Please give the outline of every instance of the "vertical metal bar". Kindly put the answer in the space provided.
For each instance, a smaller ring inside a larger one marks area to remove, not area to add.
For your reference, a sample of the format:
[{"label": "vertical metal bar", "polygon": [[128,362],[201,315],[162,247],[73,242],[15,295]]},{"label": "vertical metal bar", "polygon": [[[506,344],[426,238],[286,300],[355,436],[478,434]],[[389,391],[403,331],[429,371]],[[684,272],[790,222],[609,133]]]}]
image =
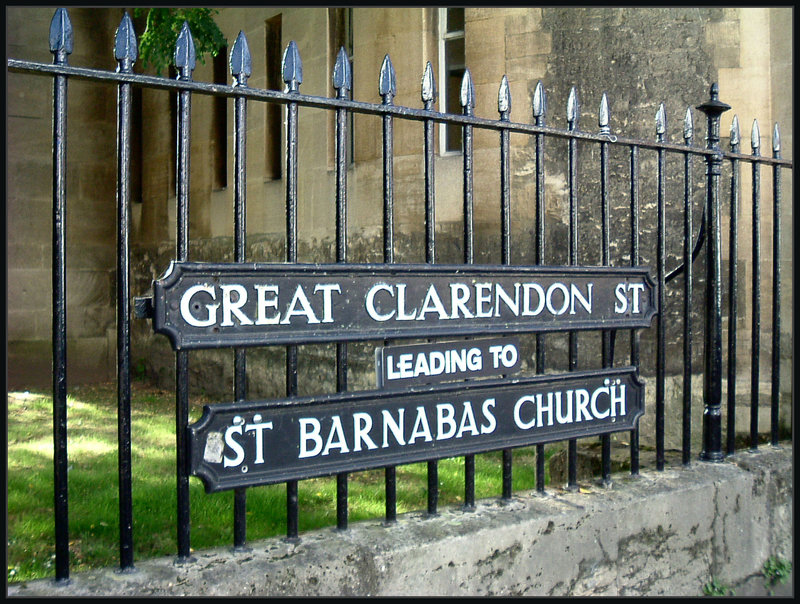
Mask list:
[{"label": "vertical metal bar", "polygon": [[[692,279],[693,275],[692,262],[692,241],[693,237],[692,210],[692,154],[687,151],[684,155],[684,226],[683,259],[684,288],[683,319],[683,405],[682,428],[683,443],[682,452],[682,463],[687,466],[690,462],[691,436],[691,390],[692,368]],[[691,111],[688,107],[684,123],[684,142],[687,147],[691,146],[693,134],[693,127]]]},{"label": "vertical metal bar", "polygon": [[[535,222],[536,236],[535,263],[542,266],[545,262],[545,198],[544,135],[536,132],[535,137],[536,156],[535,163]],[[541,127],[545,125],[546,104],[546,95],[541,81],[538,81],[534,92],[533,103],[533,113],[536,126]],[[545,492],[545,446],[539,443],[536,447],[536,490],[541,493]],[[545,345],[544,334],[538,332],[535,337],[536,345],[536,374],[542,374],[545,370]]]},{"label": "vertical metal bar", "polygon": [[[393,117],[389,114],[385,114],[382,119],[383,163],[383,242],[384,248],[383,259],[384,263],[394,263],[393,224],[393,203],[394,199],[393,164]],[[397,508],[396,485],[396,466],[387,466],[385,470],[385,523],[392,523],[396,521]],[[396,76],[388,53],[382,65],[379,82],[379,92],[382,98],[382,105],[393,105],[393,98],[396,93]]]},{"label": "vertical metal bar", "polygon": [[[243,263],[246,259],[246,144],[247,110],[246,98],[238,95],[234,100],[234,258],[235,263]],[[251,72],[251,58],[245,34],[240,31],[231,51],[230,62],[234,88],[247,88],[247,79]],[[234,549],[244,549],[246,544],[247,512],[246,488],[236,488],[234,492]],[[246,353],[245,348],[235,348],[234,353],[234,400],[238,402],[247,400]]]},{"label": "vertical metal bar", "polygon": [[[118,474],[120,549],[120,570],[131,570],[133,566],[131,450],[130,328],[129,209],[130,200],[131,120],[131,84],[123,83],[118,86],[117,141],[117,210],[118,214],[117,257],[117,378],[118,412]],[[115,51],[119,73],[130,73],[137,56],[136,38],[130,16],[126,11],[116,34]]]},{"label": "vertical metal bar", "polygon": [[[190,561],[190,510],[187,430],[189,414],[188,351],[180,350],[176,352],[176,418],[177,530],[178,562]],[[177,94],[177,141],[176,184],[177,218],[176,258],[179,262],[188,260],[189,244],[189,201],[191,92],[180,90]],[[177,40],[175,54],[175,64],[179,71],[179,79],[187,81],[192,80],[192,72],[195,66],[195,50],[193,40],[186,21]]]},{"label": "vertical metal bar", "polygon": [[[761,232],[760,189],[760,166],[759,162],[752,162],[752,248],[752,315],[751,374],[750,436],[750,446],[754,451],[758,446],[758,419],[760,372],[760,356],[761,272]],[[754,121],[751,137],[752,155],[759,156],[760,140],[760,135],[757,121]]]},{"label": "vertical metal bar", "polygon": [[720,461],[724,459],[721,438],[721,383],[722,379],[721,302],[721,244],[718,188],[721,171],[722,157],[719,151],[719,129],[720,115],[731,107],[719,101],[718,85],[714,82],[710,92],[711,100],[698,107],[707,115],[707,147],[717,153],[706,156],[707,168],[707,198],[709,234],[707,253],[707,297],[706,301],[707,313],[706,329],[705,402],[703,429],[703,448],[701,459],[708,461]]},{"label": "vertical metal bar", "polygon": [[[54,509],[56,582],[69,582],[68,464],[67,445],[67,399],[66,294],[66,186],[67,80],[65,76],[56,75],[54,79],[53,130],[53,210],[52,287],[53,321],[52,327],[53,353],[53,427],[54,449]],[[72,27],[66,9],[60,8],[55,12],[50,28],[49,42],[54,64],[65,65],[73,46]]]},{"label": "vertical metal bar", "polygon": [[[347,263],[347,110],[339,107],[336,111],[336,263]],[[350,62],[345,50],[341,47],[336,61],[333,78],[338,99],[347,99],[351,84]],[[338,473],[337,478],[337,530],[346,530],[348,523],[348,473]],[[336,374],[337,392],[347,391],[347,344],[340,342],[336,342]]]},{"label": "vertical metal bar", "polygon": [[[658,310],[656,340],[656,407],[655,411],[656,451],[656,469],[661,472],[664,468],[664,438],[665,404],[664,398],[665,382],[665,369],[666,357],[665,340],[666,323],[664,315],[665,309],[665,208],[665,151],[662,147],[657,150],[658,157],[657,178],[658,182],[657,203],[657,279],[658,283],[657,304]],[[657,142],[665,142],[666,124],[665,106],[661,103],[656,118]]]},{"label": "vertical metal bar", "polygon": [[[639,246],[639,148],[631,145],[630,152],[630,201],[631,223],[631,266],[638,266],[640,257]],[[639,429],[638,425],[630,431],[630,457],[631,475],[638,476],[640,467],[639,444]],[[630,363],[638,369],[640,361],[640,333],[638,329],[632,329],[630,335]]]},{"label": "vertical metal bar", "polygon": [[[610,218],[608,184],[608,142],[600,141],[600,175],[601,197],[601,265],[610,267],[610,235],[609,222]],[[602,480],[604,485],[609,486],[611,482],[611,440],[609,434],[602,434],[601,439],[601,452]],[[603,93],[599,113],[599,129],[601,134],[610,135],[608,102],[606,93]],[[611,367],[613,363],[611,352],[611,338],[612,332],[608,330],[602,330],[602,367]]]},{"label": "vertical metal bar", "polygon": [[[569,265],[576,266],[578,262],[578,241],[577,158],[577,138],[570,138],[568,142],[568,173],[569,201]],[[568,488],[572,490],[578,490],[577,473],[577,439],[570,439],[568,443]],[[567,108],[568,130],[573,133],[577,128],[579,111],[576,90],[573,86],[569,95]],[[571,330],[568,335],[568,371],[573,371],[577,370],[578,352],[577,333]]]},{"label": "vertical metal bar", "polygon": [[[510,173],[509,142],[510,134],[508,130],[500,129],[500,179],[501,197],[500,201],[501,217],[501,262],[505,265],[511,265],[510,202]],[[511,449],[503,449],[502,454],[502,499],[508,499],[512,498],[513,482],[513,453]],[[498,111],[500,115],[500,121],[509,121],[511,106],[510,90],[507,78],[504,74],[498,94]]]},{"label": "vertical metal bar", "polygon": [[[781,235],[781,218],[780,214],[781,198],[781,183],[780,166],[776,165],[773,168],[773,252],[772,256],[773,264],[772,355],[771,426],[771,444],[777,447],[779,436],[779,409],[780,387],[780,349],[781,327],[780,314],[781,276],[780,257]],[[778,125],[775,124],[773,135],[773,157],[777,159],[781,158],[780,149],[780,139]]]},{"label": "vertical metal bar", "polygon": [[[474,215],[473,192],[473,126],[466,124],[462,126],[463,192],[463,208],[464,264],[474,264]],[[467,454],[464,459],[464,509],[474,509],[475,497],[475,459],[474,454]],[[463,114],[469,116],[474,114],[475,93],[469,69],[465,69],[461,87],[461,104]]]},{"label": "vertical metal bar", "polygon": [[[298,106],[296,102],[289,102],[286,106],[286,171],[286,262],[297,263],[297,207],[298,141]],[[302,82],[302,63],[296,43],[291,40],[284,53],[282,68],[283,78],[289,93],[299,94],[299,86]],[[299,514],[298,503],[298,481],[294,480],[286,482],[287,498],[287,540],[294,541],[298,539],[298,518]],[[291,345],[286,347],[285,391],[287,397],[296,396],[298,391],[297,372],[297,346]]]},{"label": "vertical metal bar", "polygon": [[[426,263],[433,264],[435,260],[435,189],[434,166],[434,122],[428,118],[423,121],[424,129],[424,167],[425,189],[425,257]],[[439,492],[438,483],[438,460],[428,460],[427,465],[427,476],[428,496],[427,507],[429,516],[437,513]],[[425,110],[433,110],[433,106],[436,96],[436,90],[431,63],[427,62],[423,77],[421,95]]]},{"label": "vertical metal bar", "polygon": [[[728,340],[729,347],[727,388],[728,386],[727,423],[726,431],[727,437],[726,454],[733,454],[735,450],[736,381],[737,347],[737,332],[738,312],[737,308],[738,290],[738,226],[740,169],[738,160],[731,159],[730,208],[730,230],[729,253],[730,264],[729,281],[729,307]],[[740,138],[738,117],[734,116],[730,132],[730,144],[732,153],[739,153]]]}]

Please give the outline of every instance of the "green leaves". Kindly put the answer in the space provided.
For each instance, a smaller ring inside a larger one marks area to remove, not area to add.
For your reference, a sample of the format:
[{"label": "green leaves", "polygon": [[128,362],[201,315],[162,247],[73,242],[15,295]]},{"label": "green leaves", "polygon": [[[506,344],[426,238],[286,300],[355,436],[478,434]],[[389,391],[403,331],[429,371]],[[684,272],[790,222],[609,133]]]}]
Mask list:
[{"label": "green leaves", "polygon": [[216,57],[220,49],[228,43],[212,17],[220,11],[208,8],[133,8],[134,17],[147,16],[146,27],[139,40],[139,50],[144,67],[153,67],[159,76],[172,64],[176,43],[184,23],[187,22],[194,42],[197,59],[203,64],[205,54],[210,53],[212,57]]}]

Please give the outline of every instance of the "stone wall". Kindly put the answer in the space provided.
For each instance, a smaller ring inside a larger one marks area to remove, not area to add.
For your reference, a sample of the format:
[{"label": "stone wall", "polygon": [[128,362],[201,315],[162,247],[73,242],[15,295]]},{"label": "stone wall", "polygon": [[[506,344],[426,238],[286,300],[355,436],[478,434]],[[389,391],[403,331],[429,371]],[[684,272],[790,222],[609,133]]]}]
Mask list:
[{"label": "stone wall", "polygon": [[[586,482],[575,492],[552,487],[544,496],[534,492],[519,492],[509,501],[490,499],[477,502],[474,512],[449,507],[432,517],[420,512],[406,513],[390,526],[378,520],[352,523],[347,531],[323,530],[302,535],[296,544],[277,538],[250,543],[247,551],[233,552],[231,546],[193,552],[194,561],[177,565],[173,557],[136,561],[136,571],[121,573],[112,568],[72,574],[69,585],[59,586],[49,579],[9,585],[8,596],[108,596],[502,596],[700,596],[712,577],[741,596],[766,596],[762,565],[771,554],[793,562],[793,511],[792,448],[787,442],[779,448],[765,447],[756,452],[740,452],[721,463],[694,462],[689,466],[669,466],[662,472],[644,472],[638,477],[615,473],[610,489]],[[776,590],[776,595],[792,596],[793,579]]]}]

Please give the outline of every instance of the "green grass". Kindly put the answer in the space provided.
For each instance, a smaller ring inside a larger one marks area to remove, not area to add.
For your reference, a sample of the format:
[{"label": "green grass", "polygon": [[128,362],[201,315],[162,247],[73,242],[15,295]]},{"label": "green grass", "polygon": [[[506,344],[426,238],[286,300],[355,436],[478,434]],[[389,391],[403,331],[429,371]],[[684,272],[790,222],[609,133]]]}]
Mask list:
[{"label": "green grass", "polygon": [[[72,388],[68,397],[69,527],[71,572],[119,564],[116,384]],[[52,397],[47,393],[13,392],[8,395],[7,559],[9,580],[14,582],[54,576],[53,462]],[[134,560],[176,554],[176,502],[174,393],[152,388],[136,381],[132,387],[131,414]],[[191,542],[194,550],[233,544],[233,493],[206,494],[199,479],[190,478]],[[247,490],[247,541],[286,535],[286,487],[282,484]],[[336,480],[332,476],[299,482],[299,533],[336,525]],[[385,514],[384,471],[379,469],[349,474],[349,520],[380,519]],[[397,467],[397,514],[427,509],[427,472],[425,462]],[[464,484],[464,457],[439,461],[439,504],[441,508],[463,504]],[[475,499],[498,497],[501,492],[501,452],[476,455]],[[514,450],[513,491],[535,488],[535,448]],[[204,405],[213,401],[193,396],[190,421],[197,421]]]}]

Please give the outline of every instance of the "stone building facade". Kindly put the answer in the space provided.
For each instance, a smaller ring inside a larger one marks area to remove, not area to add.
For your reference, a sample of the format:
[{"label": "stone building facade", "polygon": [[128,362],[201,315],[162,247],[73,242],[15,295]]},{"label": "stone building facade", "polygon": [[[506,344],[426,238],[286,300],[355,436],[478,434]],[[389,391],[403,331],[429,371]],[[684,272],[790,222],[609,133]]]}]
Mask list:
[{"label": "stone building facade", "polygon": [[[655,114],[662,101],[667,109],[668,140],[681,143],[685,110],[707,100],[710,83],[719,82],[721,100],[733,107],[721,120],[725,138],[734,113],[742,126],[743,149],[749,153],[750,125],[759,120],[762,154],[770,153],[772,126],[780,123],[782,156],[792,158],[792,9],[735,7],[679,8],[341,8],[272,6],[255,8],[221,8],[216,20],[231,46],[240,30],[246,34],[254,62],[249,87],[281,90],[280,59],[290,39],[297,43],[303,62],[302,94],[334,96],[331,79],[336,53],[344,45],[352,61],[354,100],[380,103],[378,75],[385,53],[390,55],[398,77],[395,104],[421,108],[420,83],[426,62],[432,62],[439,92],[438,109],[458,112],[457,87],[465,66],[471,71],[476,93],[475,115],[497,119],[497,94],[502,75],[508,76],[512,100],[511,121],[532,122],[531,98],[539,80],[547,90],[547,126],[565,129],[567,96],[574,85],[581,101],[580,130],[596,132],[601,94],[608,93],[611,131],[625,137],[655,140]],[[70,381],[100,381],[115,378],[116,90],[112,87],[75,81],[69,85],[67,271]],[[11,388],[50,384],[51,114],[51,79],[11,73],[7,75],[8,375]],[[132,205],[133,295],[148,295],[152,280],[164,273],[175,250],[174,96],[165,91],[145,90],[135,93],[134,199]],[[190,213],[191,259],[225,261],[233,258],[233,103],[198,94],[193,96]],[[250,101],[247,119],[247,213],[248,261],[282,261],[285,256],[284,108]],[[300,110],[299,261],[334,261],[335,203],[333,119],[329,110]],[[352,119],[348,177],[348,261],[380,261],[382,166],[379,119],[357,113]],[[394,148],[396,261],[424,261],[422,125],[396,119]],[[436,184],[437,260],[460,262],[462,158],[456,132],[437,131]],[[478,262],[500,263],[498,140],[494,131],[475,131],[475,210]],[[512,262],[533,263],[534,150],[531,142],[512,135]],[[71,8],[75,39],[70,65],[114,70],[113,39],[123,8]],[[51,62],[47,39],[52,7],[7,7],[7,57]],[[548,265],[566,263],[566,154],[554,143],[547,160]],[[137,321],[133,341],[133,367],[152,380],[167,385],[175,368],[165,339],[152,336],[148,323]],[[580,178],[581,222],[580,264],[599,264],[599,201],[593,175]],[[254,396],[282,394],[283,351],[259,350],[248,365]],[[232,353],[198,352],[191,371],[205,389],[230,393]],[[624,225],[612,233],[612,263],[630,263],[626,189],[623,181],[612,193],[612,218]],[[682,175],[678,169],[668,185],[670,267],[680,262]],[[311,392],[333,374],[333,356],[325,346],[309,347],[299,364]],[[792,182],[783,178],[784,308],[791,309]],[[740,227],[740,282],[750,280],[749,173],[744,168]],[[654,194],[645,181],[642,190],[642,261],[655,264]],[[228,84],[227,49],[217,58],[198,63],[194,80]],[[763,214],[763,308],[770,309],[771,211]],[[351,370],[364,388],[371,378],[370,353],[356,347]],[[739,338],[749,343],[746,287],[741,287]],[[792,313],[784,313],[782,350],[791,355]],[[702,114],[694,109],[695,143],[702,146],[706,128]],[[643,156],[642,178],[653,178],[655,158]],[[588,149],[579,156],[587,174],[598,161]],[[704,168],[698,161],[696,182],[699,218]],[[563,362],[564,349],[553,339],[553,367]],[[588,333],[585,366],[595,366],[592,338]],[[680,284],[669,295],[669,308],[679,311]],[[670,371],[680,373],[680,354],[671,355]],[[769,363],[769,333],[762,336],[765,363]],[[764,199],[770,196],[771,176],[763,174]],[[610,159],[624,173],[624,155]],[[670,344],[680,351],[678,327]]]}]

